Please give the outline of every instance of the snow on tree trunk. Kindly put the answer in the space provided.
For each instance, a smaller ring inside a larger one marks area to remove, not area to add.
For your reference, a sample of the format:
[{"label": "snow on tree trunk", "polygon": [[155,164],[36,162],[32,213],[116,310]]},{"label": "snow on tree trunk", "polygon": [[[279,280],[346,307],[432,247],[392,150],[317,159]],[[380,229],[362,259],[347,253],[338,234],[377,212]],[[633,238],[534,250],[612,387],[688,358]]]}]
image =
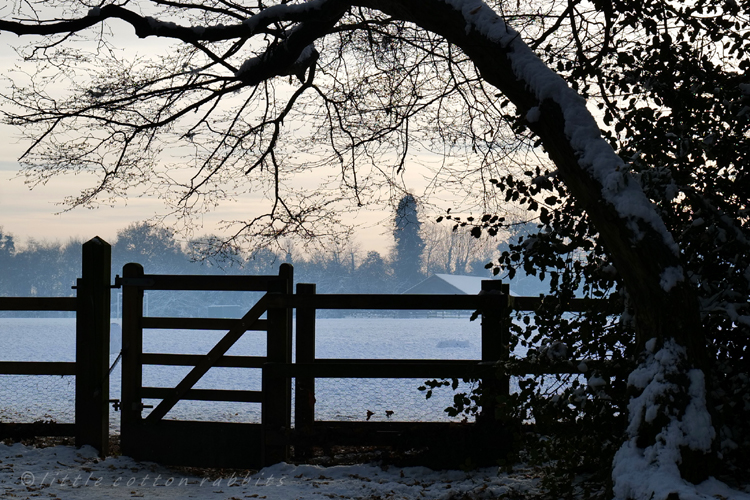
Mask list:
[{"label": "snow on tree trunk", "polygon": [[534,54],[515,31],[508,27],[497,14],[480,0],[426,0],[406,2],[390,0],[356,2],[414,23],[443,36],[461,48],[471,58],[486,81],[495,86],[514,103],[532,131],[538,135],[571,194],[585,211],[598,231],[625,285],[635,312],[638,350],[643,352],[641,363],[629,381],[636,396],[632,401],[628,438],[620,452],[613,472],[616,490],[621,498],[664,498],[670,493],[681,494],[683,490],[657,489],[655,485],[644,484],[638,475],[627,474],[627,464],[632,464],[635,456],[641,456],[640,469],[652,471],[655,477],[673,477],[675,481],[700,481],[708,470],[704,456],[711,454],[714,432],[705,401],[705,337],[702,329],[697,297],[683,276],[679,248],[636,179],[628,174],[623,162],[604,139],[584,100]]},{"label": "snow on tree trunk", "polygon": [[[710,452],[715,434],[706,404],[704,376],[702,370],[685,368],[686,356],[685,349],[672,340],[667,341],[659,351],[653,352],[656,346],[656,338],[648,342],[643,363],[629,376],[628,384],[642,392],[636,397],[632,398],[628,406],[629,416],[628,439],[615,456],[613,470],[615,499],[664,499],[675,493],[683,500],[690,498],[700,498],[681,476],[678,467],[684,460],[684,455],[693,453],[706,454]],[[660,430],[651,443],[643,442],[642,423],[654,424]],[[682,412],[674,411],[673,401],[682,399],[688,401]],[[683,392],[686,384],[688,388],[687,395]]]}]

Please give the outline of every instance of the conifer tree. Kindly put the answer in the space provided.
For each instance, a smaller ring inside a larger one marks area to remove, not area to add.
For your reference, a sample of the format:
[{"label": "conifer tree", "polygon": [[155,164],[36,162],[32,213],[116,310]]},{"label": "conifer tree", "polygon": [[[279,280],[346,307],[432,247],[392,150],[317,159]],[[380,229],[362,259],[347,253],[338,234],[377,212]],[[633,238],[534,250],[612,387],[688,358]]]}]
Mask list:
[{"label": "conifer tree", "polygon": [[401,292],[417,284],[423,277],[421,270],[421,256],[425,245],[420,233],[422,223],[419,219],[417,202],[413,195],[407,193],[400,200],[396,210],[393,233],[395,241],[393,256],[393,267],[397,290]]}]

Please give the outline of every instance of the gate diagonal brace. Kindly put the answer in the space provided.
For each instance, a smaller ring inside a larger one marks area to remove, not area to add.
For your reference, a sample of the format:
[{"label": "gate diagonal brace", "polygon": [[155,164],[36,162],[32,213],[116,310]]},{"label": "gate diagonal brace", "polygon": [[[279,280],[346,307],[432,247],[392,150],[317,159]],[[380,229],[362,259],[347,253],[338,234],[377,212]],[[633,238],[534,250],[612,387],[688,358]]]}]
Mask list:
[{"label": "gate diagonal brace", "polygon": [[267,311],[267,295],[264,295],[242,318],[239,326],[229,330],[226,334],[209,352],[185,377],[175,388],[173,394],[163,399],[161,403],[145,418],[145,422],[155,422],[162,419],[174,406],[208,371],[235,343],[247,330],[247,329]]}]

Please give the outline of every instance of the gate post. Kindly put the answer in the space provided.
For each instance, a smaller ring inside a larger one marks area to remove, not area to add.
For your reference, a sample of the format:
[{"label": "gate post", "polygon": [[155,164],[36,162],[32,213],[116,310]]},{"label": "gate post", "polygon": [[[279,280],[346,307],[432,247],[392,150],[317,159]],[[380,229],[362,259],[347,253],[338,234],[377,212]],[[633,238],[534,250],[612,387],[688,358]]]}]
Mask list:
[{"label": "gate post", "polygon": [[101,238],[95,237],[82,245],[82,278],[77,280],[76,345],[75,443],[77,447],[89,445],[97,449],[101,457],[105,457],[109,450],[109,371],[111,246]]},{"label": "gate post", "polygon": [[[289,450],[288,437],[291,425],[291,380],[284,370],[280,376],[279,371],[264,369],[262,384],[263,399],[262,408],[262,459],[265,466],[289,460]],[[292,308],[284,306],[267,309],[267,362],[271,365],[290,365],[292,361]],[[278,296],[285,296],[293,294],[293,266],[286,263],[280,266],[279,279],[272,281],[269,287],[269,293]]]},{"label": "gate post", "polygon": [[135,279],[142,278],[144,274],[143,266],[136,263],[128,263],[123,268],[123,282],[122,337],[122,374],[121,397],[121,449],[123,455],[136,456],[138,452],[137,433],[134,427],[141,423],[142,401],[141,397],[142,377],[142,367],[141,363],[142,343],[143,290],[140,286],[128,284],[128,279]]},{"label": "gate post", "polygon": [[[500,361],[507,361],[509,357],[510,331],[508,320],[508,303],[509,285],[497,280],[482,280],[482,293],[502,294],[503,298],[499,302],[499,308],[482,309],[481,331],[482,341],[482,361],[494,363]],[[509,394],[509,376],[498,377],[494,372],[490,377],[482,379],[482,411],[478,419],[487,424],[493,423],[495,419],[496,397]]]},{"label": "gate post", "polygon": [[[312,364],[315,360],[316,309],[304,306],[304,298],[316,295],[316,284],[297,284],[296,292],[300,302],[296,312],[296,363]],[[295,381],[295,430],[302,439],[310,432],[314,421],[315,393],[315,378],[306,376],[302,377],[298,376]],[[295,459],[306,458],[310,449],[302,444],[295,444]]]}]

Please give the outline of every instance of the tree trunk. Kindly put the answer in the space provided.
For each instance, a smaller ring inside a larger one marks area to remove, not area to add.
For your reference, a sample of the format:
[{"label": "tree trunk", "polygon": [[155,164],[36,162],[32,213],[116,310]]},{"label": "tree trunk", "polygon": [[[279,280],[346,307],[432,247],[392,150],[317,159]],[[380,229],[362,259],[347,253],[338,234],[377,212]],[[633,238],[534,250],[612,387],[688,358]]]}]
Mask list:
[{"label": "tree trunk", "polygon": [[[600,142],[593,144],[576,141],[578,121],[573,125],[566,123],[566,111],[578,105],[576,119],[585,113],[587,120],[582,127],[596,126],[581,97],[578,102],[571,102],[570,95],[573,91],[549,68],[539,72],[538,64],[531,70],[519,63],[519,58],[527,48],[517,35],[503,36],[502,21],[480,2],[454,7],[449,1],[423,0],[404,2],[397,0],[370,0],[355,3],[380,10],[397,18],[411,22],[440,35],[463,50],[472,60],[485,80],[500,90],[518,109],[522,117],[532,108],[539,108],[538,118],[526,124],[537,135],[556,166],[570,194],[585,211],[599,233],[607,251],[622,279],[635,313],[637,352],[644,352],[649,339],[657,339],[650,347],[657,350],[671,339],[685,350],[685,358],[678,369],[684,374],[695,367],[706,373],[706,343],[696,294],[686,279],[681,279],[680,252],[670,235],[653,222],[654,218],[661,222],[655,207],[648,201],[640,188],[648,216],[624,215],[607,194],[600,179],[610,174],[617,175],[627,184],[638,182],[618,171],[623,164],[596,130]],[[708,474],[703,450],[696,452],[684,449],[680,469],[683,479],[697,482]],[[638,425],[638,447],[645,448],[654,441],[665,424],[664,419],[655,419],[648,423],[641,416]],[[592,164],[586,164],[587,147],[604,148],[608,148],[612,156],[609,173],[596,172]],[[684,415],[691,398],[677,398],[668,415]],[[560,90],[558,99],[539,94],[541,85],[564,86],[567,93]],[[689,377],[676,377],[677,392],[688,395],[690,382]],[[529,74],[542,81],[530,81]],[[632,184],[622,189],[635,189]]]}]

